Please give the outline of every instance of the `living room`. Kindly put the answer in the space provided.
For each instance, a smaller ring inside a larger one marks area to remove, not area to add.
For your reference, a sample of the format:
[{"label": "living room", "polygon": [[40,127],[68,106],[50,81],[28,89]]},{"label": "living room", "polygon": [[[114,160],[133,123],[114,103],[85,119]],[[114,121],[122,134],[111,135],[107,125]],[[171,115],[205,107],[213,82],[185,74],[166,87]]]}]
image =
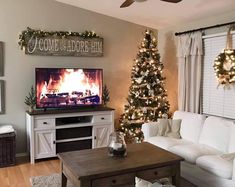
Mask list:
[{"label": "living room", "polygon": [[[107,106],[115,110],[108,111],[108,115],[112,116],[113,120],[111,124],[114,125],[113,129],[120,127],[120,116],[123,114],[131,83],[131,73],[139,47],[145,35],[146,29],[150,29],[156,39],[158,51],[160,55],[160,60],[164,65],[163,74],[166,79],[165,89],[167,90],[167,96],[170,106],[169,112],[173,115],[175,111],[179,110],[178,103],[178,72],[177,41],[180,36],[175,36],[175,32],[180,32],[213,26],[226,23],[234,22],[235,12],[234,4],[233,0],[220,1],[202,0],[195,2],[184,0],[178,3],[173,3],[149,0],[142,2],[135,2],[128,7],[124,8],[119,7],[124,1],[118,0],[113,2],[104,1],[102,7],[100,2],[96,1],[88,2],[78,2],[74,5],[75,1],[33,0],[26,0],[16,1],[12,0],[4,1],[0,1],[0,21],[1,25],[0,40],[3,44],[3,62],[1,78],[3,81],[1,89],[1,114],[0,116],[1,124],[8,124],[12,125],[16,133],[16,157],[18,161],[29,157],[26,118],[26,111],[28,108],[24,102],[26,97],[30,91],[31,86],[35,86],[35,68],[72,68],[95,69],[102,69],[103,75],[102,77],[103,85],[107,85],[109,91],[110,101]],[[93,31],[103,39],[103,47],[102,56],[66,56],[52,55],[26,54],[19,44],[19,37],[28,27],[35,30],[50,31],[59,31],[78,32]],[[40,159],[36,160],[35,164],[31,164],[29,159],[19,162],[14,166],[0,168],[0,174],[1,186],[31,186],[29,179],[35,176],[44,176],[59,173],[60,169],[59,159]],[[230,24],[224,26],[203,30],[204,35],[210,35],[222,33],[227,33]],[[149,8],[154,6],[154,11]],[[38,109],[43,112],[43,109]]]}]

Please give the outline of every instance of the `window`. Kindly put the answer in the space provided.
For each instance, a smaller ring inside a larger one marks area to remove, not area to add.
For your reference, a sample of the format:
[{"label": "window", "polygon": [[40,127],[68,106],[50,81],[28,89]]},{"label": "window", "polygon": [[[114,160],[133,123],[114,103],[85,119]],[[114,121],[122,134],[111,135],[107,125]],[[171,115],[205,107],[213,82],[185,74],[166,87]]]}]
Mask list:
[{"label": "window", "polygon": [[[218,82],[217,82],[213,67],[214,61],[216,57],[226,46],[226,33],[222,33],[220,34],[204,36],[203,38],[204,56],[202,75],[203,80],[202,81],[202,112],[205,114],[225,117],[228,118],[235,119],[235,83],[231,84],[229,89],[225,88],[221,85],[218,88]],[[235,48],[235,34],[233,31],[233,48]]]}]

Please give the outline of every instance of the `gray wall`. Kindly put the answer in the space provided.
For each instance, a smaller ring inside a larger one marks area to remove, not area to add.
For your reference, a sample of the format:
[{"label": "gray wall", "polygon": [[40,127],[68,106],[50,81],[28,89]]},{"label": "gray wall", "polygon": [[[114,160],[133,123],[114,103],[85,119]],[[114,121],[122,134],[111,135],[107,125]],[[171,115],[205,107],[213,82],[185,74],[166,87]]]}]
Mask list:
[{"label": "gray wall", "polygon": [[[26,107],[24,104],[24,99],[32,85],[34,85],[34,73],[35,67],[75,67],[98,68],[103,68],[104,72],[104,81],[110,89],[111,102],[110,106],[116,109],[116,122],[123,109],[128,92],[128,88],[130,84],[130,74],[132,65],[140,43],[142,39],[145,27],[105,16],[81,9],[66,5],[50,0],[0,0],[0,41],[4,42],[5,53],[4,63],[5,69],[4,76],[0,78],[6,81],[6,113],[0,116],[0,123],[9,123],[13,125],[17,132],[17,153],[26,152],[26,136],[25,113]],[[55,57],[33,56],[25,55],[18,45],[18,39],[19,33],[28,27],[51,31],[74,31],[81,32],[87,30],[93,30],[98,34],[104,38],[104,57],[95,58],[85,57]]]}]

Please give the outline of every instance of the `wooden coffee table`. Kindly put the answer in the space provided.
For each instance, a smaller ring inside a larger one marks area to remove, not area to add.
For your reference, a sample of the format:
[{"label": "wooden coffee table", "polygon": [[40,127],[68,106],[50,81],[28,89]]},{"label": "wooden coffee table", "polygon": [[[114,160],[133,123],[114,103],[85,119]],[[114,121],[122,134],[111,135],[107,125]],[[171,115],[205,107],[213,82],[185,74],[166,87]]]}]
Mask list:
[{"label": "wooden coffee table", "polygon": [[184,159],[180,157],[167,151],[148,143],[144,142],[139,144],[131,144],[127,146],[127,156],[123,158],[117,158],[108,156],[108,148],[100,148],[87,150],[59,153],[58,156],[61,161],[62,181],[62,187],[66,187],[67,179],[76,187],[97,187],[126,186],[130,185],[131,186],[135,186],[135,177],[138,177],[148,181],[152,181],[158,179],[166,177],[172,177],[172,184],[178,187],[180,186],[180,162]]}]

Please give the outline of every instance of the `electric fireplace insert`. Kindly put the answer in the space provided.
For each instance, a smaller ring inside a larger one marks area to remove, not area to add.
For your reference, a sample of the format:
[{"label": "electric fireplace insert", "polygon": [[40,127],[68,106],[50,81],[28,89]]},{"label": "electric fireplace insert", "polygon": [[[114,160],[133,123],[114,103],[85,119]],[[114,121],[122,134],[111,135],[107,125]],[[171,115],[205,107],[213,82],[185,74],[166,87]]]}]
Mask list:
[{"label": "electric fireplace insert", "polygon": [[70,68],[36,68],[35,72],[36,78],[36,94],[37,98],[36,107],[39,108],[65,108],[86,106],[97,105],[102,105],[102,90],[103,74],[102,69],[92,69]]}]

